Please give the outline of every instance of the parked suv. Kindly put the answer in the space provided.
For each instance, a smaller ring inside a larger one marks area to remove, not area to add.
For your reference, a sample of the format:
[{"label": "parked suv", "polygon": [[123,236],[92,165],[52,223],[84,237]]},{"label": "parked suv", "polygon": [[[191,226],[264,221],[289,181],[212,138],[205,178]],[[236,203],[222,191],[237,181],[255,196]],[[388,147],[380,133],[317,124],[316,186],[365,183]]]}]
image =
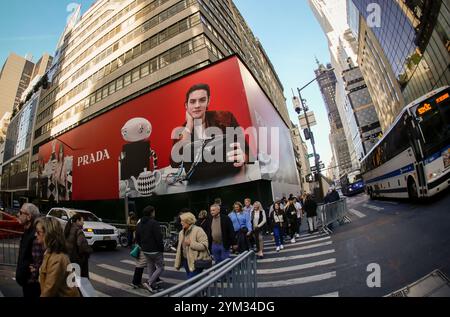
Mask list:
[{"label": "parked suv", "polygon": [[65,208],[53,208],[48,212],[47,217],[54,217],[61,223],[64,228],[68,220],[77,213],[81,215],[84,219],[84,225],[83,230],[89,245],[94,247],[101,246],[105,246],[109,249],[114,250],[117,246],[119,233],[117,228],[111,225],[104,223],[101,218],[99,218],[94,214],[89,211]]}]

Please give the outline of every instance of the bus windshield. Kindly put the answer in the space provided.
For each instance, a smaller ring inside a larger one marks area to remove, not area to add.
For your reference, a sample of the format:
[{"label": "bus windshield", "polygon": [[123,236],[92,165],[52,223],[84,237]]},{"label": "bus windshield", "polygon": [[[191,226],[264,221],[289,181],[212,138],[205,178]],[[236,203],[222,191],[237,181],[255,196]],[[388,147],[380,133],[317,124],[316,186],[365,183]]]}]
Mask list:
[{"label": "bus windshield", "polygon": [[438,96],[419,105],[416,110],[416,115],[419,121],[419,126],[422,132],[424,139],[424,151],[425,156],[433,155],[434,153],[439,151],[444,145],[448,144],[450,137],[450,90],[446,90],[445,92],[437,95]]}]

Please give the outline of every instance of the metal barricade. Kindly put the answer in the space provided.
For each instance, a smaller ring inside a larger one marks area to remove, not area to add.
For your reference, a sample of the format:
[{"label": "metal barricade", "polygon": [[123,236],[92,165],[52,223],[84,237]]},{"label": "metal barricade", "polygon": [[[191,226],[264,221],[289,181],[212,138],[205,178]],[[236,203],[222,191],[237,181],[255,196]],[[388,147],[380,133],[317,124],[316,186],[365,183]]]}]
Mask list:
[{"label": "metal barricade", "polygon": [[189,287],[173,295],[173,297],[257,297],[257,277],[256,256],[254,251],[246,251],[226,264],[221,268],[212,274],[205,277]]},{"label": "metal barricade", "polygon": [[348,210],[347,203],[346,199],[341,199],[341,200],[331,203],[318,205],[317,212],[318,217],[321,223],[321,231],[323,232],[332,233],[332,231],[328,226],[333,223],[337,221],[341,223],[347,223],[351,222],[350,218],[347,216]]},{"label": "metal barricade", "polygon": [[20,242],[21,236],[23,232],[16,231],[4,229],[0,229],[0,265],[9,266],[16,266],[18,258],[19,252]]},{"label": "metal barricade", "polygon": [[226,259],[220,263],[215,265],[209,269],[204,271],[198,275],[185,281],[170,288],[154,295],[151,297],[170,297],[179,292],[183,289],[189,287],[205,277],[218,270],[231,261],[231,259]]}]

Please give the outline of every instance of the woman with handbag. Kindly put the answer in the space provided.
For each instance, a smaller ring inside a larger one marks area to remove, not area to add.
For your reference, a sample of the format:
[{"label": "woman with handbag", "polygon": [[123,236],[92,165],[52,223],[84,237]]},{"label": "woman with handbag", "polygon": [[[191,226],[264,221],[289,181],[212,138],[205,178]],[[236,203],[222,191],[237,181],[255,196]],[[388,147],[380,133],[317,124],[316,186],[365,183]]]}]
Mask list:
[{"label": "woman with handbag", "polygon": [[178,244],[174,267],[178,270],[183,266],[186,271],[188,279],[189,279],[201,273],[204,269],[212,266],[212,261],[208,247],[208,239],[206,234],[202,228],[195,225],[196,219],[192,213],[188,212],[181,215],[180,214],[182,229],[179,234]]},{"label": "woman with handbag", "polygon": [[265,225],[267,221],[266,218],[265,212],[262,207],[261,202],[257,201],[253,204],[253,208],[251,214],[253,229],[254,241],[255,239],[258,254],[257,255],[259,259],[263,259],[263,248],[264,244],[262,234],[262,229]]}]

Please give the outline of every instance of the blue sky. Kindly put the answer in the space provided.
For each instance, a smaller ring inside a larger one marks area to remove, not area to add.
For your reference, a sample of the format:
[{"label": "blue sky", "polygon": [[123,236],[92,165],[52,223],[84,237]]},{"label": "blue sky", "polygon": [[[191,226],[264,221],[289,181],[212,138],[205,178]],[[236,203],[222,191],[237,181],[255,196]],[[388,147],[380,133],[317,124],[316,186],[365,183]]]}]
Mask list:
[{"label": "blue sky", "polygon": [[[315,56],[323,63],[329,62],[329,53],[326,39],[318,23],[315,19],[308,5],[306,0],[286,0],[280,1],[258,0],[235,0],[236,5],[246,20],[255,35],[259,38],[267,53],[284,87],[289,111],[293,122],[298,123],[297,114],[293,111],[291,90],[302,86],[314,78],[314,69],[318,67],[315,62]],[[0,6],[0,68],[11,51],[23,56],[28,53],[32,54],[35,62],[45,52],[53,54],[59,37],[63,30],[68,16],[67,6],[74,1],[62,0],[22,0],[8,1],[2,0]],[[307,99],[310,109],[315,111],[318,124],[313,130],[316,140],[317,150],[325,164],[329,163],[332,156],[328,138],[330,128],[324,104],[317,84],[312,84],[302,92],[303,98]],[[82,3],[83,13],[95,0],[78,0],[74,2]],[[308,140],[308,147],[312,153],[311,146]]]}]

